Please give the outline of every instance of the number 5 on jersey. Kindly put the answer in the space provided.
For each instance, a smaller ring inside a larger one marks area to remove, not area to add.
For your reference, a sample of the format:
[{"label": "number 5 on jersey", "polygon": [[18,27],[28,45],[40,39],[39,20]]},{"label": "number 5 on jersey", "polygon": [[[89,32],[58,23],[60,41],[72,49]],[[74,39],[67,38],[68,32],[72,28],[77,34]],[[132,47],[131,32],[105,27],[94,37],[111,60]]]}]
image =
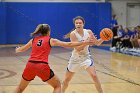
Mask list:
[{"label": "number 5 on jersey", "polygon": [[43,40],[38,40],[37,46],[42,46],[42,44]]}]

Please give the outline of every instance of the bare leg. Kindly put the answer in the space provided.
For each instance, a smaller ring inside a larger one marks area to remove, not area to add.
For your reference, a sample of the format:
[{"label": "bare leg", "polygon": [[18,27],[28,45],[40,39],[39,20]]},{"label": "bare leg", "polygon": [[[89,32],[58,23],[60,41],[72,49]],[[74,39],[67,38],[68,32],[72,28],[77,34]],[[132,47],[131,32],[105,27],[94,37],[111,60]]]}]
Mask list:
[{"label": "bare leg", "polygon": [[133,47],[134,49],[135,47],[134,39],[132,39],[130,40]]},{"label": "bare leg", "polygon": [[30,81],[27,81],[22,78],[20,83],[17,87],[13,93],[22,93],[28,85]]},{"label": "bare leg", "polygon": [[136,40],[138,41],[139,49],[140,47],[140,39]]},{"label": "bare leg", "polygon": [[93,66],[91,66],[86,69],[87,71],[90,75],[94,81],[95,82],[95,86],[98,92],[99,93],[103,93],[103,91],[101,87],[101,85],[96,74],[95,69]]},{"label": "bare leg", "polygon": [[61,93],[61,84],[57,76],[56,75],[49,80],[46,82],[49,84],[54,88],[53,93]]},{"label": "bare leg", "polygon": [[138,39],[134,39],[134,44],[136,49],[139,48]]},{"label": "bare leg", "polygon": [[65,75],[65,78],[62,85],[62,93],[65,93],[66,88],[67,90],[68,85],[74,74],[74,72],[71,72],[67,71]]}]

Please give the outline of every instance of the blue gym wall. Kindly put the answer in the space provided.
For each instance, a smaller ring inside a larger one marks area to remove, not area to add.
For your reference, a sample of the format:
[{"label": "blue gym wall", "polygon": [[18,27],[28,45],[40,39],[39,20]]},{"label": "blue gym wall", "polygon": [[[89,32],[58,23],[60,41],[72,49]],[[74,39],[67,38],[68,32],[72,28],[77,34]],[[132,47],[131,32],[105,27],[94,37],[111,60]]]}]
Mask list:
[{"label": "blue gym wall", "polygon": [[[86,24],[85,23],[85,28],[89,28],[89,29],[93,30],[93,32],[99,36],[99,32],[102,28],[106,27],[110,27],[111,17],[111,4],[109,3],[59,3],[52,3],[44,2],[40,3],[30,2],[7,2],[3,3],[0,3],[0,36],[1,34],[0,40],[0,44],[10,44],[27,43],[27,42],[31,37],[30,38],[30,33],[34,31],[36,27],[39,23],[48,23],[51,27],[51,35],[53,38],[57,38],[61,40],[64,40],[63,37],[66,34],[72,29],[74,28],[74,26],[72,20],[75,16],[79,16],[79,15],[85,18]],[[66,40],[65,41],[70,41],[68,40],[70,39]]]},{"label": "blue gym wall", "polygon": [[6,44],[7,43],[6,36],[6,32],[5,27],[6,29],[5,25],[6,27],[6,9],[2,4],[1,2],[0,5],[0,44]]}]

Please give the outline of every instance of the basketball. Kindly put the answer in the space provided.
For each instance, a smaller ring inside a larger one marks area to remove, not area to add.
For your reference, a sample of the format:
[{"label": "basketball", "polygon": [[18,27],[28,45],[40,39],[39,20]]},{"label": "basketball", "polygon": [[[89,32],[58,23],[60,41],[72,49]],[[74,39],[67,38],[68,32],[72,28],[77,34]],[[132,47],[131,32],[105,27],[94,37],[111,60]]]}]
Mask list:
[{"label": "basketball", "polygon": [[105,28],[100,31],[100,35],[101,39],[105,40],[103,41],[108,41],[112,39],[113,35],[113,34],[112,30],[108,28]]}]

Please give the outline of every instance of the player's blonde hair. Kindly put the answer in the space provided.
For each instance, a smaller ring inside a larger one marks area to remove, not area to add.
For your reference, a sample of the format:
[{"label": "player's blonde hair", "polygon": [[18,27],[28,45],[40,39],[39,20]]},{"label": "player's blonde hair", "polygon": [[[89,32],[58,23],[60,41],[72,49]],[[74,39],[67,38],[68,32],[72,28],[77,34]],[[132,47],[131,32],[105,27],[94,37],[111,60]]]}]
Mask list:
[{"label": "player's blonde hair", "polygon": [[34,32],[31,33],[31,36],[34,36],[39,34],[44,35],[48,35],[48,34],[50,31],[51,30],[49,25],[47,24],[39,24],[36,28]]}]

